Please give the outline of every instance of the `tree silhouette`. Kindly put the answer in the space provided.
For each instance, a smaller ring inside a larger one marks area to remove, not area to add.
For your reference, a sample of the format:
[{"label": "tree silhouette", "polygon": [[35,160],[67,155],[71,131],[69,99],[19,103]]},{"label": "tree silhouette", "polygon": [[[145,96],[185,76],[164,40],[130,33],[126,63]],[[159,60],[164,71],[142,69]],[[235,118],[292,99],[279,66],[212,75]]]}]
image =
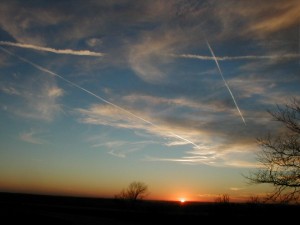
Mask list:
[{"label": "tree silhouette", "polygon": [[218,196],[215,200],[216,204],[217,203],[227,204],[230,203],[230,196],[227,194],[222,194]]},{"label": "tree silhouette", "polygon": [[257,205],[262,203],[262,202],[261,198],[257,195],[252,195],[254,196],[250,196],[247,202],[248,204],[252,204]]},{"label": "tree silhouette", "polygon": [[142,182],[135,182],[137,181],[130,183],[128,187],[127,188],[122,190],[119,194],[115,195],[115,198],[118,199],[128,200],[133,203],[137,201],[137,200],[141,200],[150,193],[148,191],[148,186]]},{"label": "tree silhouette", "polygon": [[245,176],[251,183],[258,184],[272,184],[274,187],[274,191],[267,196],[266,200],[278,201],[287,203],[290,202],[297,202],[300,198],[300,101],[294,98],[290,103],[285,105],[282,107],[277,106],[276,111],[268,111],[274,120],[281,123],[285,129],[282,133],[275,135],[270,134],[265,137],[257,139],[260,146],[261,146],[262,150],[258,155],[258,160],[262,167],[253,172],[250,172],[250,176]]}]

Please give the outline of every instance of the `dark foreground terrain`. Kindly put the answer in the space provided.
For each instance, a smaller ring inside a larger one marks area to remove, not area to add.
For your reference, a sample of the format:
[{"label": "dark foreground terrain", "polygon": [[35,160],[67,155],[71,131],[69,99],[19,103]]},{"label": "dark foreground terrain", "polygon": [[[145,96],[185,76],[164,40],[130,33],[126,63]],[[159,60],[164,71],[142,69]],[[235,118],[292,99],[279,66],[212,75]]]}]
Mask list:
[{"label": "dark foreground terrain", "polygon": [[117,224],[115,225],[128,224],[247,224],[251,223],[260,224],[264,223],[269,224],[287,224],[292,221],[298,221],[300,210],[300,206],[292,205],[239,204],[236,203],[226,204],[188,202],[183,204],[175,202],[147,201],[138,202],[133,205],[127,202],[122,202],[112,199],[81,198],[77,197],[65,197],[7,193],[0,193],[0,208],[1,224],[87,224]]}]

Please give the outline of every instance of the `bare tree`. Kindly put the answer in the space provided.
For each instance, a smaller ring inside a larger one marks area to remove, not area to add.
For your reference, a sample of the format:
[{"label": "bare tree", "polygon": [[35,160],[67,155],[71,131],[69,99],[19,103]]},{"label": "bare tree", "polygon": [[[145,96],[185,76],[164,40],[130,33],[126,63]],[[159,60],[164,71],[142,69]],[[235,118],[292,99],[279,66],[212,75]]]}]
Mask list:
[{"label": "bare tree", "polygon": [[266,200],[278,201],[287,203],[290,202],[298,202],[300,198],[300,100],[293,99],[290,103],[285,105],[282,107],[277,106],[276,111],[268,111],[274,120],[281,123],[285,129],[282,133],[275,135],[270,134],[263,138],[258,138],[258,144],[261,146],[262,150],[258,155],[258,160],[262,167],[253,172],[250,172],[250,175],[245,177],[250,180],[250,183],[259,184],[265,183],[266,184],[272,184],[274,187],[274,191],[268,195]]},{"label": "bare tree", "polygon": [[262,203],[262,201],[260,197],[256,195],[252,196],[250,196],[247,202],[248,204],[252,204],[257,205]]},{"label": "bare tree", "polygon": [[228,194],[222,194],[218,196],[215,200],[216,203],[228,204],[230,202],[230,198]]},{"label": "bare tree", "polygon": [[119,199],[128,200],[132,202],[136,202],[137,200],[141,200],[149,194],[148,190],[148,186],[142,182],[131,182],[127,188],[122,190],[119,194],[115,195],[115,198]]}]

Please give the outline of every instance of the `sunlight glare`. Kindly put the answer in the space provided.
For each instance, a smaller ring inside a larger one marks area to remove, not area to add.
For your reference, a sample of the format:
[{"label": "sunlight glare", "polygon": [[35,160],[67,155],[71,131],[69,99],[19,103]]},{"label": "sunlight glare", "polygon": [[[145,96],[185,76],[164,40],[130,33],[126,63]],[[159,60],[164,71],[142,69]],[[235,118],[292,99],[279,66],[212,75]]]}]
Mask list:
[{"label": "sunlight glare", "polygon": [[179,199],[181,203],[184,203],[186,201],[185,198],[181,198]]}]

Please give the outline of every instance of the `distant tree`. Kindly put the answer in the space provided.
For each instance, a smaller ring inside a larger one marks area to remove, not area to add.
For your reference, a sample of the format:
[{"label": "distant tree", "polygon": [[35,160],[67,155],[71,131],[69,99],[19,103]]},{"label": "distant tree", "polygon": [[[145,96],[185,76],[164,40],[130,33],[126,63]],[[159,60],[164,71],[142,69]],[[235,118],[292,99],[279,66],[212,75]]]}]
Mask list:
[{"label": "distant tree", "polygon": [[218,196],[215,200],[216,203],[221,203],[226,204],[230,202],[230,198],[228,194],[222,194]]},{"label": "distant tree", "polygon": [[257,158],[261,165],[261,168],[251,172],[249,176],[245,176],[251,183],[258,184],[270,184],[274,186],[274,191],[267,196],[266,200],[276,201],[288,203],[289,202],[299,202],[300,196],[300,101],[294,98],[291,102],[283,106],[277,106],[277,109],[273,111],[268,111],[274,120],[281,123],[283,126],[283,132],[277,135],[269,134],[265,137],[257,139],[258,143],[262,150],[257,156]]},{"label": "distant tree", "polygon": [[250,196],[247,202],[247,203],[252,204],[256,204],[254,205],[261,204],[263,202],[259,196],[255,195],[254,196]]},{"label": "distant tree", "polygon": [[137,201],[137,200],[141,200],[149,194],[148,190],[148,186],[142,182],[133,182],[129,184],[129,186],[125,189],[121,190],[121,192],[114,197],[117,199],[128,200],[133,203]]}]

